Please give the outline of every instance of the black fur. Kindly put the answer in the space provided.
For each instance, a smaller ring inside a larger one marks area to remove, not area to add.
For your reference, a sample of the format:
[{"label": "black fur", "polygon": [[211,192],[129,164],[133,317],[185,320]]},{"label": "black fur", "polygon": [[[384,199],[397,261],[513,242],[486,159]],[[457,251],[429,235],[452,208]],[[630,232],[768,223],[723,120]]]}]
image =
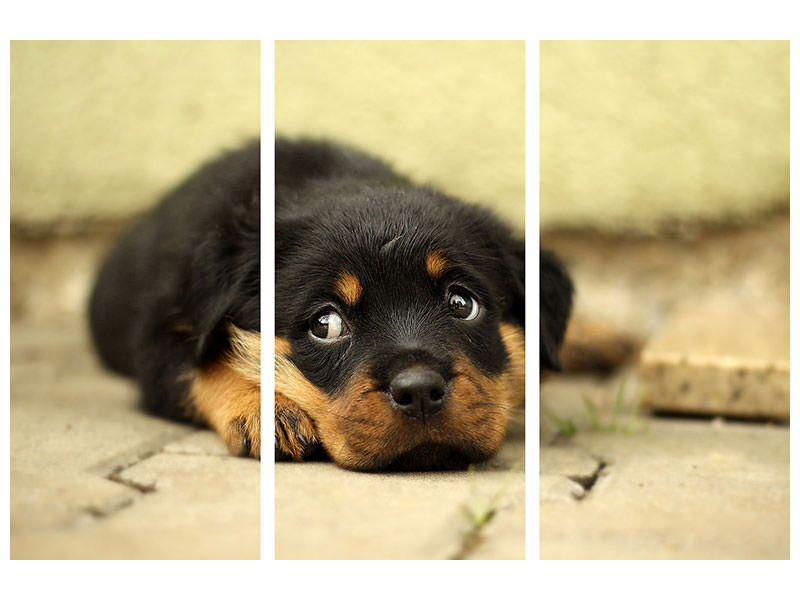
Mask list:
[{"label": "black fur", "polygon": [[[386,165],[350,148],[306,141],[294,142],[279,139],[276,146],[276,334],[292,340],[295,362],[311,382],[330,393],[339,389],[359,364],[371,364],[371,373],[384,382],[397,363],[396,347],[412,341],[432,357],[440,357],[442,369],[447,370],[452,347],[461,348],[482,371],[491,375],[502,371],[506,358],[497,330],[500,319],[524,326],[524,242],[513,238],[508,228],[485,210],[455,200],[426,187],[415,186],[392,172]],[[370,346],[351,345],[345,354],[343,345],[322,347],[308,337],[308,321],[322,308],[332,303],[344,312],[348,311],[329,296],[337,274],[344,270],[354,273],[368,292],[361,310],[346,315],[371,342]],[[456,280],[483,300],[488,314],[477,324],[453,321],[442,302],[449,281]],[[425,256],[437,248],[458,264],[447,280],[434,286],[424,272]],[[377,361],[375,346],[381,350]]]},{"label": "black fur", "polygon": [[573,286],[565,268],[560,261],[552,252],[542,250],[540,254],[540,368],[556,371],[561,371],[561,366],[558,353],[564,336],[572,306]]},{"label": "black fur", "polygon": [[[413,185],[382,162],[346,146],[314,141],[276,140],[276,334],[291,343],[291,360],[307,380],[330,396],[341,392],[357,373],[366,373],[385,391],[396,374],[412,365],[425,365],[449,381],[453,374],[454,357],[461,352],[486,377],[494,377],[508,369],[509,359],[498,328],[501,322],[524,328],[524,242],[513,237],[509,229],[486,210],[456,200],[430,188]],[[308,332],[316,314],[332,309],[340,314],[353,333],[346,342],[322,343]],[[456,285],[478,298],[482,312],[473,322],[454,318],[447,305],[448,291]],[[331,292],[341,272],[352,273],[362,285],[363,294],[356,307],[347,306]],[[439,249],[449,262],[445,276],[435,282],[426,271],[426,256]]]},{"label": "black fur", "polygon": [[188,374],[220,356],[228,348],[227,323],[251,331],[260,331],[259,295],[260,284],[260,145],[255,141],[243,148],[209,163],[164,198],[162,202],[114,247],[102,267],[90,300],[89,314],[92,337],[103,363],[115,371],[135,378],[140,384],[144,406],[155,413],[179,419],[196,418],[188,401]]}]

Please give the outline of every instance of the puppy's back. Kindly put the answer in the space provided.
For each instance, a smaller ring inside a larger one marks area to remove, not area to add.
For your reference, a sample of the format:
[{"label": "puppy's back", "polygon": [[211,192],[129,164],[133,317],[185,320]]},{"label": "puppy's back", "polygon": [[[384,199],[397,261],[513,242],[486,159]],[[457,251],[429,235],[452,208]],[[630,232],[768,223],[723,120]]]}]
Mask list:
[{"label": "puppy's back", "polygon": [[312,181],[348,178],[385,180],[392,181],[405,181],[385,163],[348,146],[322,141],[306,139],[291,140],[279,137],[275,143],[275,182],[278,203],[287,192],[300,189]]},{"label": "puppy's back", "polygon": [[136,353],[142,331],[157,313],[163,316],[184,314],[188,306],[182,296],[188,292],[189,274],[201,262],[199,251],[209,245],[208,235],[223,224],[221,210],[230,215],[228,220],[244,220],[250,215],[249,204],[258,202],[259,176],[260,146],[257,140],[239,150],[207,163],[171,192],[111,249],[100,270],[89,301],[89,322],[92,339],[104,366],[126,375],[137,376]]}]

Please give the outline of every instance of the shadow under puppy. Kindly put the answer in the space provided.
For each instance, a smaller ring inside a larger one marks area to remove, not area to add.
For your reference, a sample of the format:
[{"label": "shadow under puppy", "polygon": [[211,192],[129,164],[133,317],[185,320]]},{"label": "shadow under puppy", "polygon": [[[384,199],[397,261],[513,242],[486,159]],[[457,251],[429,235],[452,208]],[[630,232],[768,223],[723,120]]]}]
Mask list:
[{"label": "shadow under puppy", "polygon": [[150,411],[167,417],[208,425],[217,431],[233,455],[260,457],[260,146],[257,140],[206,165],[165,197],[159,205],[115,245],[103,264],[90,299],[89,316],[92,337],[103,363],[110,369],[138,380],[144,406]]},{"label": "shadow under puppy", "polygon": [[275,440],[277,457],[301,460],[320,447],[340,466],[356,470],[460,468],[494,455],[505,437],[509,412],[524,401],[524,244],[486,210],[457,201],[427,187],[415,186],[378,160],[348,147],[313,141],[276,140],[276,189]]}]

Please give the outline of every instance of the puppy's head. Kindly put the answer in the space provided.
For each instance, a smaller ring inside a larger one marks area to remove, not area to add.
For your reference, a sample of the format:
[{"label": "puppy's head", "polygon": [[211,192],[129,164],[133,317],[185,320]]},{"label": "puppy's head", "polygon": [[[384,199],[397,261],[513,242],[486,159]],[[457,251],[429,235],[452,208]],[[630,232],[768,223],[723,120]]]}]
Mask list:
[{"label": "puppy's head", "polygon": [[292,400],[309,415],[328,454],[342,467],[364,470],[388,468],[455,468],[490,457],[505,437],[508,411],[523,400],[524,386],[524,244],[511,238],[508,230],[483,211],[455,202],[426,189],[392,186],[349,189],[345,184],[339,194],[327,187],[324,201],[308,203],[302,211],[278,219],[276,285],[276,392]]},{"label": "puppy's head", "polygon": [[564,267],[554,254],[547,251],[541,251],[540,256],[540,367],[544,370],[560,371],[561,367],[559,356],[559,350],[563,340],[572,306],[573,285]]}]

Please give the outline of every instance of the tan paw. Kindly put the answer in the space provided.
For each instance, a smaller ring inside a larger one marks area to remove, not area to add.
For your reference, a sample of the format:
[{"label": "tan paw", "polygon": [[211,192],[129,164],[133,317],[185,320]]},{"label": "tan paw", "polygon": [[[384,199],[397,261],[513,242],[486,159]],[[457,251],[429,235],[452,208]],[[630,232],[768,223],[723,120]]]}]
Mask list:
[{"label": "tan paw", "polygon": [[295,403],[279,393],[275,394],[275,450],[277,459],[286,459],[301,460],[319,446],[319,440],[313,423],[306,413],[301,410]]},{"label": "tan paw", "polygon": [[225,433],[220,433],[231,455],[243,457],[250,457],[260,459],[260,413],[235,418],[229,421]]}]

